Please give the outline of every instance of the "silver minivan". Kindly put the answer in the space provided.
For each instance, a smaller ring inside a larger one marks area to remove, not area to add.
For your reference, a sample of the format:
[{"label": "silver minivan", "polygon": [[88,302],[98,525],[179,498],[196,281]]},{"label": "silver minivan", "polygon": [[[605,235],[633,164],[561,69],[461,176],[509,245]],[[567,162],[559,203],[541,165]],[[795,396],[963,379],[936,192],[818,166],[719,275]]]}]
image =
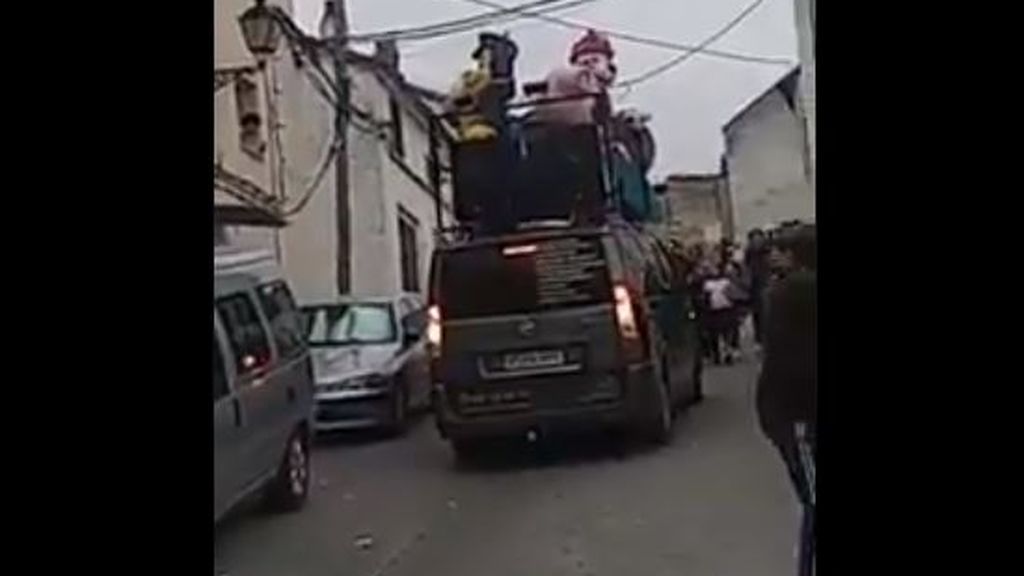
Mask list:
[{"label": "silver minivan", "polygon": [[247,496],[260,493],[274,509],[295,510],[303,506],[308,493],[310,470],[309,446],[313,399],[313,380],[311,359],[303,334],[300,316],[288,286],[269,253],[218,249],[215,254],[213,341],[214,523]]}]

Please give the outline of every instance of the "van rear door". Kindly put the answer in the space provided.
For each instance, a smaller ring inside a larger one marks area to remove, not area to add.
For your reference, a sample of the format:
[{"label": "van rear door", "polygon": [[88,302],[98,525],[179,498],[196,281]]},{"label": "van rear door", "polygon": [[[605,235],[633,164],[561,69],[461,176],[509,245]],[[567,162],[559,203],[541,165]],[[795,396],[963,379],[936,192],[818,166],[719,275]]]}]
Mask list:
[{"label": "van rear door", "polygon": [[440,253],[435,296],[443,321],[441,360],[437,377],[453,392],[460,388],[494,384],[496,390],[501,384],[557,379],[559,385],[584,387],[614,372],[619,364],[618,337],[605,235],[597,232],[472,245]]}]

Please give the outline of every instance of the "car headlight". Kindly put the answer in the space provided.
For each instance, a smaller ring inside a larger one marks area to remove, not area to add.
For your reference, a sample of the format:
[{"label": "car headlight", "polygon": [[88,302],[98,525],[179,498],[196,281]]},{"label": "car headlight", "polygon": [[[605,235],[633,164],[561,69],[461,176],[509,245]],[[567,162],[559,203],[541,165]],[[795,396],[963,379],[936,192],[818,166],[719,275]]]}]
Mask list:
[{"label": "car headlight", "polygon": [[334,382],[318,383],[316,388],[318,392],[335,392],[340,391],[346,388],[347,381],[332,381]]},{"label": "car headlight", "polygon": [[374,374],[363,379],[364,381],[362,386],[368,389],[382,389],[390,386],[392,379],[390,376],[379,374]]}]

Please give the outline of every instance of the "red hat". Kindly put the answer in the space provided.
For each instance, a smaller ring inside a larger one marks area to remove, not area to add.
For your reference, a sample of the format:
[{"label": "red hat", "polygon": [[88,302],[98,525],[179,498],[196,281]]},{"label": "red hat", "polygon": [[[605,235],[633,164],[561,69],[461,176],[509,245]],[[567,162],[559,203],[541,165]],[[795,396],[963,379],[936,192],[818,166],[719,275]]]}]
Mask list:
[{"label": "red hat", "polygon": [[606,36],[590,28],[585,35],[574,43],[571,49],[570,59],[570,63],[574,63],[581,55],[591,53],[600,53],[605,55],[610,59],[614,58],[614,52],[610,43]]}]

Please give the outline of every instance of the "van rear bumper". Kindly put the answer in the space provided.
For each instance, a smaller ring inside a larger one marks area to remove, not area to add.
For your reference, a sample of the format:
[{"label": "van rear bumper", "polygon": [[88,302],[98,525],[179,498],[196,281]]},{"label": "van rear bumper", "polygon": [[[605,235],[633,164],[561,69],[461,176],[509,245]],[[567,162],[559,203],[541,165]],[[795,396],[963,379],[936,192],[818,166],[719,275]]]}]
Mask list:
[{"label": "van rear bumper", "polygon": [[[654,369],[650,363],[633,365],[614,377],[620,385],[621,393],[617,400],[590,405],[577,405],[468,416],[456,411],[453,391],[441,383],[435,384],[433,393],[436,425],[441,436],[446,439],[480,438],[524,435],[531,429],[542,433],[553,431],[627,427],[640,424],[653,413],[657,398]],[[545,386],[557,385],[557,382],[548,382]]]}]

